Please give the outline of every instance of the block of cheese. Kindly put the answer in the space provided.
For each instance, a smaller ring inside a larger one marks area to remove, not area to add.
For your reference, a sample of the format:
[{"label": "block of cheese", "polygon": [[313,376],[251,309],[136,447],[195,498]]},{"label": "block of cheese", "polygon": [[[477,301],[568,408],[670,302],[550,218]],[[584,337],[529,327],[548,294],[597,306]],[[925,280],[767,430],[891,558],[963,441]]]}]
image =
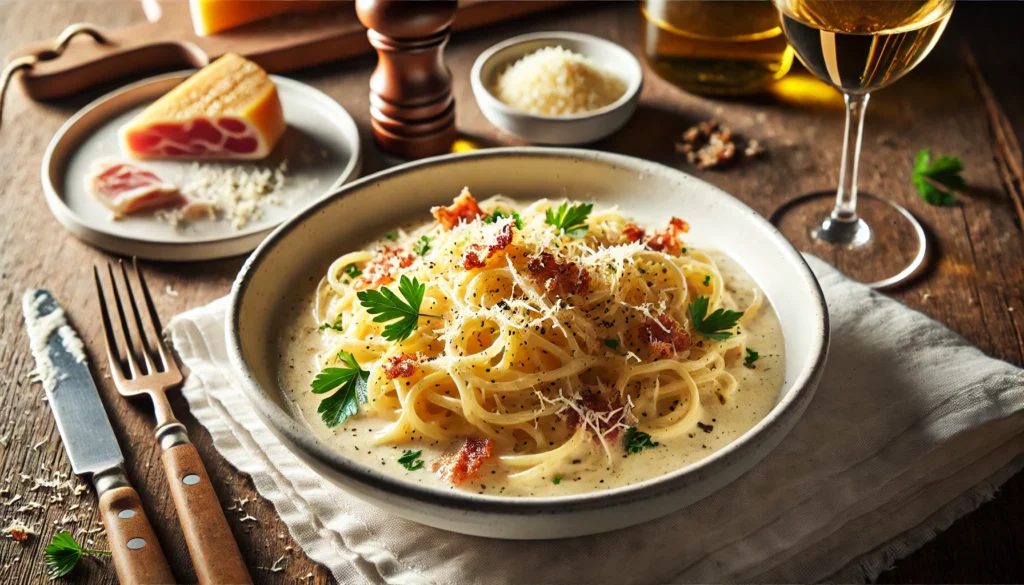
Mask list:
[{"label": "block of cheese", "polygon": [[320,11],[339,7],[349,3],[336,0],[190,0],[191,17],[196,34],[203,36],[209,35],[281,14]]},{"label": "block of cheese", "polygon": [[262,68],[236,54],[227,54],[189,78],[149,106],[121,129],[122,148],[128,155],[138,159],[182,158],[203,159],[260,159],[269,154],[286,128],[282,107],[276,87]]}]

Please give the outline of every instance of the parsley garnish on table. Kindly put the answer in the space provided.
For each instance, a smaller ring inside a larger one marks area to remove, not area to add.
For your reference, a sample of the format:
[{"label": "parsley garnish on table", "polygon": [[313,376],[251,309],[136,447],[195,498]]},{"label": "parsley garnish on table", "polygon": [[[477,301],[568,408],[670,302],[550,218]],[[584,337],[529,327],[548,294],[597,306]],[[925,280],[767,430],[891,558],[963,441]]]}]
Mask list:
[{"label": "parsley garnish on table", "polygon": [[920,196],[923,200],[932,205],[949,206],[957,203],[956,193],[965,189],[966,183],[961,174],[964,168],[963,162],[959,157],[938,156],[932,161],[930,150],[926,149],[919,152],[915,160],[912,177],[912,181]]},{"label": "parsley garnish on table", "polygon": [[588,232],[588,227],[585,222],[593,208],[593,204],[580,204],[569,207],[567,202],[559,206],[556,211],[550,208],[546,210],[546,223],[555,227],[562,233],[578,238],[583,236]]},{"label": "parsley garnish on table", "polygon": [[631,427],[626,431],[625,438],[626,448],[627,454],[635,454],[641,452],[643,449],[656,447],[660,444],[652,440],[651,436],[647,433],[638,430],[637,427]]},{"label": "parsley garnish on table", "polygon": [[319,372],[311,384],[312,393],[321,394],[336,391],[322,400],[317,410],[326,426],[330,428],[336,426],[358,412],[359,405],[367,402],[367,391],[366,386],[369,372],[362,370],[352,354],[342,350],[337,355],[338,360],[347,367],[326,367]]},{"label": "parsley garnish on table", "polygon": [[420,458],[422,454],[422,450],[413,451],[407,450],[398,460],[399,463],[409,471],[413,471],[421,469],[424,465],[424,461]]},{"label": "parsley garnish on table", "polygon": [[55,578],[67,575],[77,564],[84,554],[99,555],[111,555],[110,551],[90,549],[85,549],[73,538],[69,532],[63,531],[54,535],[52,541],[44,550],[44,561],[48,576]]},{"label": "parsley garnish on table", "polygon": [[721,341],[733,336],[731,331],[744,313],[722,309],[718,309],[709,315],[707,313],[709,301],[707,297],[699,297],[690,304],[689,311],[696,332],[709,339]]},{"label": "parsley garnish on table", "polygon": [[357,293],[357,297],[361,303],[371,315],[375,315],[373,321],[379,323],[391,322],[385,327],[382,336],[389,341],[401,341],[409,338],[418,326],[419,317],[434,318],[442,318],[437,315],[419,313],[425,291],[425,284],[421,284],[415,278],[411,279],[402,274],[399,285],[399,293],[404,297],[404,301],[388,288],[383,288],[379,290],[367,290]]},{"label": "parsley garnish on table", "polygon": [[505,213],[500,210],[496,210],[490,215],[484,217],[483,221],[487,224],[492,224],[506,217],[510,217],[513,218],[517,229],[522,229],[523,225],[521,217],[518,213],[511,213],[511,215]]}]

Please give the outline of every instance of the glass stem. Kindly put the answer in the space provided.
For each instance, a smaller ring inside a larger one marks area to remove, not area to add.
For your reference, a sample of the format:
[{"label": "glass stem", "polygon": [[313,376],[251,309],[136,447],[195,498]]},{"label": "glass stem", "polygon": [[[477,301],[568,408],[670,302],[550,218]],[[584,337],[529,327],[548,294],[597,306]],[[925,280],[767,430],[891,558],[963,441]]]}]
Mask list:
[{"label": "glass stem", "polygon": [[864,119],[864,113],[871,94],[855,94],[845,93],[844,97],[847,108],[842,160],[839,185],[836,198],[836,204],[831,214],[831,219],[839,222],[852,223],[858,220],[856,211],[858,166],[862,140]]}]

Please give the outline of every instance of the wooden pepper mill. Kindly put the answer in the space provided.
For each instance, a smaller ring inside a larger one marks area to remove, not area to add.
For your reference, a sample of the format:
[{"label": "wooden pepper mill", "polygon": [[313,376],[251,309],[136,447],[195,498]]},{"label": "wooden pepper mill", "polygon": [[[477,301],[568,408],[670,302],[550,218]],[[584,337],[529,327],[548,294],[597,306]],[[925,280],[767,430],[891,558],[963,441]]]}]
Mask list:
[{"label": "wooden pepper mill", "polygon": [[455,15],[457,2],[449,1],[356,0],[356,11],[359,19],[368,29],[368,40],[378,53],[378,64],[370,80],[370,102],[371,122],[377,144],[385,151],[406,158],[414,159],[448,153],[456,137],[454,102],[451,91],[451,75],[443,60],[443,50],[450,36],[450,27]]}]

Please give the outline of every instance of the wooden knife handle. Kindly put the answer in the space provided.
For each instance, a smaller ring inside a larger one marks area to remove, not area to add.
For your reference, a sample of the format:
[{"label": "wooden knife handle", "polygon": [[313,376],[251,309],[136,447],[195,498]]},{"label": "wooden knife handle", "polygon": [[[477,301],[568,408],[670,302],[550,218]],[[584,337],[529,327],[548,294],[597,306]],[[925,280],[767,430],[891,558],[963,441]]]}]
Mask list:
[{"label": "wooden knife handle", "polygon": [[227,585],[252,584],[251,578],[205,468],[194,445],[190,443],[184,443],[169,448],[161,455],[172,495],[186,541],[200,585]]},{"label": "wooden knife handle", "polygon": [[163,585],[176,583],[165,556],[142,506],[141,500],[134,488],[127,486],[112,489],[103,493],[99,501],[100,508],[110,547],[115,568],[121,585]]}]

